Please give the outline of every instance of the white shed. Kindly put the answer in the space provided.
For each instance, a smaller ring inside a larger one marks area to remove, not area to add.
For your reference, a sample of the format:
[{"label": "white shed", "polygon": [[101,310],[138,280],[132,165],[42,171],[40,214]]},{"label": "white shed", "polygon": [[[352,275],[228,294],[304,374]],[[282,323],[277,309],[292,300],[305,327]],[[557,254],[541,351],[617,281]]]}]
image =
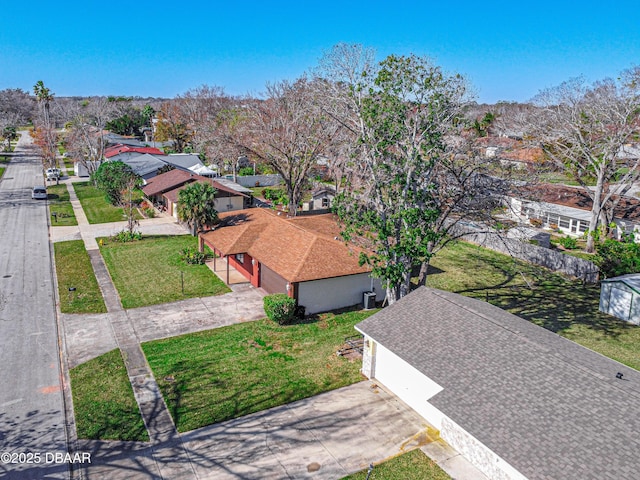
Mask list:
[{"label": "white shed", "polygon": [[599,310],[603,312],[640,326],[640,273],[624,275],[603,280],[601,286],[601,292]]}]

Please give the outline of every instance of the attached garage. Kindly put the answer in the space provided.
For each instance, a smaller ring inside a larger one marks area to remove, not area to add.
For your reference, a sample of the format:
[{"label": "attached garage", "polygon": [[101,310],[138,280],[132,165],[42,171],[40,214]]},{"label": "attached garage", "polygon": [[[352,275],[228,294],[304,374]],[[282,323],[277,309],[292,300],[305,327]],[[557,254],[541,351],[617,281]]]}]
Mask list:
[{"label": "attached garage", "polygon": [[[311,314],[333,310],[363,303],[365,292],[376,291],[376,301],[384,300],[384,292],[379,281],[370,279],[370,266],[360,264],[359,259],[362,251],[360,247],[346,243],[340,239],[340,230],[335,217],[328,214],[289,218],[281,213],[261,208],[219,213],[220,222],[213,230],[200,235],[201,246],[206,244],[220,256],[245,258],[243,273],[255,287],[259,287],[268,293],[285,293],[296,300],[297,304],[304,307],[307,314]],[[230,260],[231,266],[235,265],[234,260]],[[368,300],[373,299],[369,293]]]},{"label": "attached garage", "polygon": [[489,478],[499,480],[527,480],[607,478],[635,480],[640,469],[640,435],[640,402],[640,372],[625,366],[487,303],[452,293],[421,287],[397,302],[357,324],[355,328],[364,335],[362,373],[411,407],[437,429],[440,437]]},{"label": "attached garage", "polygon": [[[418,413],[432,422],[437,423],[435,410],[428,402],[432,397],[441,391],[442,387],[430,379],[397,355],[378,343],[374,342],[372,344],[376,350],[375,355],[376,361],[373,367],[372,377],[389,390],[393,392]],[[433,425],[440,429],[442,425]]]},{"label": "attached garage", "polygon": [[272,270],[265,265],[261,263],[259,272],[260,278],[260,285],[266,292],[271,294],[276,293],[287,293],[287,280],[282,277]]},{"label": "attached garage", "polygon": [[625,321],[627,321],[636,325],[640,325],[640,274],[630,274],[603,280],[601,284],[601,292],[599,309],[603,312]]},{"label": "attached garage", "polygon": [[[322,312],[358,304],[362,304],[364,292],[372,291],[372,279],[368,273],[350,275],[302,282],[297,283],[297,302],[304,307],[307,314]],[[383,291],[379,279],[373,279],[373,289],[376,294],[376,301],[382,301],[384,297]]]}]

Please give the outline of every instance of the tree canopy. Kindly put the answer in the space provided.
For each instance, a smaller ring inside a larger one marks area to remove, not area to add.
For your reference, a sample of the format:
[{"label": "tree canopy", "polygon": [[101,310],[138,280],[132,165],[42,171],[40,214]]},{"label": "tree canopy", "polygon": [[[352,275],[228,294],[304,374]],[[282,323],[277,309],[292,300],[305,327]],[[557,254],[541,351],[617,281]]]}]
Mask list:
[{"label": "tree canopy", "polygon": [[[361,262],[370,264],[374,276],[381,278],[387,290],[387,297],[391,303],[409,293],[413,269],[428,261],[443,232],[437,229],[443,207],[436,197],[439,166],[449,151],[445,137],[453,131],[467,98],[467,86],[460,75],[447,75],[428,58],[413,56],[406,57],[391,55],[374,67],[368,59],[357,58],[364,51],[339,46],[332,53],[333,57],[325,60],[331,74],[329,85],[331,91],[325,104],[353,132],[358,148],[353,154],[356,173],[336,201],[336,211],[343,225],[343,235],[346,240],[361,239],[367,244],[369,253],[362,254]],[[361,72],[351,70],[363,66],[367,69]],[[344,117],[344,112],[351,112],[351,118]]]},{"label": "tree canopy", "polygon": [[120,161],[109,161],[101,164],[97,170],[92,176],[92,178],[98,188],[104,192],[107,199],[112,205],[120,206],[125,204],[124,194],[133,188],[137,187],[141,184],[141,180],[132,170],[130,166]]}]

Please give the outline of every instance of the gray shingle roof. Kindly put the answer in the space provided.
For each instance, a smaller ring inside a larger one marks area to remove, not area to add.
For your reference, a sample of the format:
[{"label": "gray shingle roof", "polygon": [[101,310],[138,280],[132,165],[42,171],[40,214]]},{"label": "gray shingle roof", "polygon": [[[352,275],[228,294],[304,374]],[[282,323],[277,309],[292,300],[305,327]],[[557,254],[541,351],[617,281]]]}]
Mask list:
[{"label": "gray shingle roof", "polygon": [[[358,324],[356,328],[395,353],[445,389],[428,401],[530,479],[638,479],[640,472],[640,373],[489,304],[455,294],[423,287],[386,309]],[[625,374],[622,380],[616,378],[617,371]]]}]

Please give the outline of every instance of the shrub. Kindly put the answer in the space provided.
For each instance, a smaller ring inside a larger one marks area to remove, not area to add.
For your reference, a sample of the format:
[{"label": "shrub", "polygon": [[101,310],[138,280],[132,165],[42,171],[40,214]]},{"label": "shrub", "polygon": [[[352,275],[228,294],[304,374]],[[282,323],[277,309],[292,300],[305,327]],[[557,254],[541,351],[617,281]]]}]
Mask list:
[{"label": "shrub", "polygon": [[197,250],[195,247],[186,247],[181,252],[181,257],[187,264],[194,265],[201,265],[205,263],[206,258],[206,254]]},{"label": "shrub", "polygon": [[609,239],[595,248],[597,253],[594,258],[594,262],[600,269],[605,278],[609,278],[621,275],[640,272],[640,245],[632,241],[625,241],[621,242],[613,239]]},{"label": "shrub", "polygon": [[154,208],[150,207],[146,207],[148,208],[143,208],[143,214],[148,218],[154,218],[156,213]]},{"label": "shrub", "polygon": [[120,242],[125,243],[127,242],[138,241],[142,239],[142,235],[141,232],[137,232],[135,231],[131,232],[127,230],[124,230],[117,233],[111,237],[111,240],[115,242]]},{"label": "shrub", "polygon": [[576,238],[571,237],[567,236],[559,239],[559,243],[566,249],[571,250],[575,249],[578,247]]},{"label": "shrub", "polygon": [[290,323],[295,319],[296,313],[296,307],[295,300],[285,294],[281,293],[279,294],[273,294],[264,297],[263,302],[265,312],[268,318],[276,322],[280,325],[285,325]]},{"label": "shrub", "polygon": [[239,169],[238,174],[240,176],[250,176],[254,174],[254,172],[253,167],[249,166],[247,167],[243,167]]}]

